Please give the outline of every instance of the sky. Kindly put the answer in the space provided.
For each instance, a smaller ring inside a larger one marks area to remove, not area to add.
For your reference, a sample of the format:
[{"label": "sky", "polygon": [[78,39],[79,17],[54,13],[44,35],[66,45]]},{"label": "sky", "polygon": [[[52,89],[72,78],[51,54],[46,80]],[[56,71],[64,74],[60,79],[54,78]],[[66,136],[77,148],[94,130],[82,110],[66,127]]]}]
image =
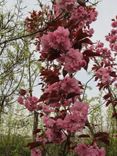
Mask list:
[{"label": "sky", "polygon": [[110,30],[111,26],[111,19],[115,17],[117,14],[117,0],[101,0],[103,1],[99,0],[102,1],[97,5],[98,15],[97,21],[93,24],[94,29],[95,31],[94,38],[95,40],[99,40],[104,41],[104,36],[107,35]]},{"label": "sky", "polygon": [[[94,27],[95,32],[93,38],[93,40],[94,42],[99,40],[105,42],[105,35],[107,35],[111,29],[111,19],[115,17],[117,14],[117,0],[100,0],[100,1],[97,6],[98,16],[97,21],[92,24],[93,29]],[[37,0],[22,0],[23,4],[24,5],[28,8],[25,9],[25,16],[27,16],[29,12],[36,9],[38,10]],[[86,72],[79,72],[77,76],[80,79],[85,83],[89,80],[90,77],[88,77]],[[11,9],[14,4],[15,4],[16,0],[6,0],[8,1],[7,8],[10,9]],[[98,91],[96,89],[92,89],[94,90],[90,91],[90,96],[96,95]],[[90,84],[92,87],[93,88],[95,88],[95,84],[94,81],[91,81]],[[47,4],[49,3],[49,0],[43,0],[41,1]],[[19,0],[18,0],[19,2],[21,1]]]}]

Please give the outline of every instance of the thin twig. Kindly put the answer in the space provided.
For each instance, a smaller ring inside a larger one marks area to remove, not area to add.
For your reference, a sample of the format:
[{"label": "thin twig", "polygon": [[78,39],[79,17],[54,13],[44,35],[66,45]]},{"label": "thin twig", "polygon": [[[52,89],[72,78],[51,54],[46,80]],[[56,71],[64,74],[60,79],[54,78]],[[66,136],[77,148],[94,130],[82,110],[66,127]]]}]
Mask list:
[{"label": "thin twig", "polygon": [[95,77],[93,76],[86,82],[85,86],[82,99],[81,101],[83,101],[85,96],[85,94],[87,87],[88,83]]}]

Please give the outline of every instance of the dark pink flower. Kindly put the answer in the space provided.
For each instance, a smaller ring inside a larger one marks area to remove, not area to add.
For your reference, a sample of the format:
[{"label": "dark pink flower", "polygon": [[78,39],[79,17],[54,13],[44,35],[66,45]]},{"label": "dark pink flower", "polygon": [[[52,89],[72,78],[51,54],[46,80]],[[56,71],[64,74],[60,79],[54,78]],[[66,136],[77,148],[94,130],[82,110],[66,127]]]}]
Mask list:
[{"label": "dark pink flower", "polygon": [[112,24],[113,29],[114,28],[117,27],[117,21],[113,21]]},{"label": "dark pink flower", "polygon": [[92,7],[88,8],[83,6],[80,6],[76,7],[76,8],[72,10],[70,20],[75,23],[77,22],[78,28],[79,29],[80,29],[86,25],[88,25],[94,21],[96,20],[97,16],[97,10],[96,12],[95,8],[90,8]]},{"label": "dark pink flower", "polygon": [[64,65],[65,70],[69,72],[70,73],[71,73],[75,72],[79,70],[83,67],[84,67],[86,63],[84,59],[83,61],[83,57],[82,53],[79,52],[79,50],[74,50],[76,49],[71,48],[67,53],[65,56],[63,65]]},{"label": "dark pink flower", "polygon": [[69,10],[69,12],[73,10],[73,9],[76,5],[77,0],[56,0],[54,6],[54,11],[56,16],[59,16],[62,11],[68,12]]},{"label": "dark pink flower", "polygon": [[44,94],[46,94],[46,100],[50,105],[51,103],[55,104],[56,101],[57,105],[59,101],[64,97],[64,98],[68,98],[69,95],[72,94],[74,95],[74,97],[80,94],[81,93],[81,89],[79,84],[79,80],[78,82],[75,78],[65,77],[64,79],[58,82],[56,82],[53,84],[48,86],[47,89],[46,88]]},{"label": "dark pink flower", "polygon": [[105,152],[104,148],[99,148],[99,147],[95,145],[91,146],[89,146],[85,144],[79,144],[75,149],[75,153],[79,155],[77,156],[105,156]]},{"label": "dark pink flower", "polygon": [[55,128],[49,128],[45,131],[46,137],[47,137],[49,142],[58,143],[62,143],[66,138],[64,133],[62,133],[62,132],[59,128],[58,130],[56,126]]},{"label": "dark pink flower", "polygon": [[103,84],[108,83],[111,81],[110,72],[112,71],[108,68],[104,68],[102,67],[96,71],[96,76],[101,79],[101,81]]},{"label": "dark pink flower", "polygon": [[37,106],[38,100],[39,99],[34,96],[30,96],[26,98],[24,104],[26,108],[30,111],[34,111],[34,110],[38,109],[38,104]]},{"label": "dark pink flower", "polygon": [[24,100],[22,96],[19,96],[17,100],[19,104],[23,105],[24,104]]},{"label": "dark pink flower", "polygon": [[[41,50],[42,48],[41,53],[41,58],[44,59],[49,59],[50,55],[52,57],[51,55],[56,55],[58,56],[62,53],[67,50],[71,47],[71,43],[69,37],[69,30],[64,28],[65,27],[58,27],[57,30],[56,30],[53,32],[49,32],[48,34],[44,34],[41,39],[41,46],[42,46]],[[59,53],[60,53],[60,54],[56,54]]]},{"label": "dark pink flower", "polygon": [[44,116],[43,119],[43,121],[47,128],[48,127],[49,128],[54,126],[55,122],[56,124],[55,120],[47,116]]},{"label": "dark pink flower", "polygon": [[59,126],[60,124],[61,123],[61,125],[63,125],[63,128],[71,132],[81,131],[84,127],[85,125],[86,119],[87,121],[88,109],[88,105],[84,103],[78,102],[76,102],[70,109],[70,113],[67,114],[63,121],[63,124],[62,121],[61,122],[59,120]]},{"label": "dark pink flower", "polygon": [[31,156],[42,156],[42,154],[40,150],[41,149],[35,148],[34,147],[31,151]]}]

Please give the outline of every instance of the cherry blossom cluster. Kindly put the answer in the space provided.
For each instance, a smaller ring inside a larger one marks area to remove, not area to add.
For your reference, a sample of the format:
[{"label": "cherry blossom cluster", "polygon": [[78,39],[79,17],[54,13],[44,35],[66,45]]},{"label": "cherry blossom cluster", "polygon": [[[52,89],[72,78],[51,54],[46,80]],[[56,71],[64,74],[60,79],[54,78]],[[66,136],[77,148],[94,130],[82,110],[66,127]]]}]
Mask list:
[{"label": "cherry blossom cluster", "polygon": [[19,95],[18,100],[19,104],[23,105],[30,111],[38,110],[38,98],[34,96],[30,96],[29,94],[25,92],[25,94],[20,94],[20,97]]},{"label": "cherry blossom cluster", "polygon": [[97,83],[97,87],[100,89],[98,90],[105,90],[106,92],[104,96],[103,97],[105,101],[106,105],[107,106],[111,104],[113,108],[113,112],[112,116],[116,118],[117,118],[117,114],[116,107],[117,106],[116,99],[117,98],[116,95],[112,90],[116,90],[117,88],[117,53],[116,49],[117,41],[117,16],[116,18],[112,20],[112,29],[110,33],[106,36],[106,41],[110,42],[109,43],[109,48],[105,48],[103,43],[99,42],[95,45],[91,45],[89,49],[95,52],[95,58],[92,58],[93,62],[94,61],[92,69],[93,73],[94,71],[95,81],[99,82]]},{"label": "cherry blossom cluster", "polygon": [[63,1],[56,1],[56,3],[54,5],[54,11],[56,16],[57,16],[61,13],[64,12],[69,14],[69,22],[72,26],[73,23],[77,28],[77,30],[83,28],[85,26],[89,26],[92,22],[96,20],[97,16],[97,12],[96,12],[95,8],[82,6],[77,3],[77,0],[63,0],[65,1],[61,0]]},{"label": "cherry blossom cluster", "polygon": [[58,120],[58,125],[62,128],[63,128],[67,131],[72,133],[75,132],[80,131],[84,128],[86,120],[87,120],[88,109],[88,105],[86,103],[76,102],[75,102],[73,106],[70,108],[69,113],[67,113],[67,114],[63,120],[61,119]]},{"label": "cherry blossom cluster", "polygon": [[69,34],[70,34],[68,29],[66,29],[63,27],[58,27],[57,30],[56,30],[53,32],[48,32],[48,34],[44,34],[41,39],[41,47],[42,45],[41,57],[42,59],[46,59],[50,60],[51,58],[51,53],[56,53],[54,54],[58,55],[56,54],[57,52],[59,57],[63,51],[65,54],[65,50],[66,51],[72,46],[69,38]]},{"label": "cherry blossom cluster", "polygon": [[58,15],[63,11],[67,11],[65,12],[72,11],[73,11],[73,10],[77,3],[76,2],[78,1],[74,0],[62,0],[64,1],[60,0],[55,0],[54,9],[55,15],[57,16]]},{"label": "cherry blossom cluster", "polygon": [[104,68],[102,67],[96,71],[96,76],[101,79],[101,81],[103,84],[108,83],[110,83],[111,79],[110,72],[111,74],[111,70],[108,66],[108,68]]},{"label": "cherry blossom cluster", "polygon": [[[117,18],[113,20],[112,25],[112,30],[106,38],[106,39],[110,44],[110,48],[105,48],[103,43],[99,42],[95,44],[91,41],[91,37],[95,31],[89,25],[96,20],[97,16],[97,12],[94,7],[85,3],[81,4],[76,0],[57,0],[53,2],[53,9],[50,16],[50,10],[48,16],[51,20],[45,23],[43,30],[43,32],[41,28],[41,32],[36,35],[37,50],[39,53],[40,58],[39,61],[41,61],[43,65],[42,69],[40,69],[40,73],[42,88],[42,95],[38,98],[31,96],[31,97],[26,93],[20,94],[20,97],[18,99],[19,103],[23,105],[30,111],[37,111],[39,116],[43,123],[43,129],[40,128],[35,131],[36,136],[36,140],[30,145],[31,151],[31,156],[41,156],[45,150],[47,144],[52,144],[61,145],[62,151],[60,152],[69,153],[72,151],[73,155],[84,156],[105,156],[105,152],[104,148],[98,147],[98,143],[96,143],[95,135],[91,126],[88,120],[88,111],[89,105],[82,99],[84,91],[84,87],[82,83],[73,76],[78,72],[83,69],[87,71],[90,61],[93,61],[92,70],[99,89],[106,89],[106,95],[104,95],[104,99],[107,101],[106,106],[112,102],[116,117],[116,113],[115,106],[117,102],[115,97],[111,91],[112,86],[116,87],[117,77],[116,70],[116,60],[115,56],[117,56]],[[91,137],[89,136],[92,141],[91,145],[83,144],[79,144],[80,139],[75,140],[76,133],[78,132],[82,133],[82,130],[87,126],[91,132]],[[30,28],[32,17],[28,22],[28,28]],[[36,27],[38,27],[38,18],[36,18]],[[35,17],[38,14],[33,13]],[[102,134],[99,138],[103,137],[103,132]],[[35,21],[32,21],[33,25],[34,25]],[[40,145],[38,148],[38,144]]]},{"label": "cherry blossom cluster", "polygon": [[95,52],[95,56],[96,54],[98,57],[93,58],[94,63],[92,69],[94,71],[95,75],[95,80],[99,80],[100,82],[98,84],[99,87],[102,88],[105,86],[108,87],[110,85],[115,84],[117,80],[116,69],[116,59],[115,54],[114,56],[112,52],[111,54],[111,49],[104,47],[104,44],[100,42],[99,42],[95,45],[90,46],[90,49]]},{"label": "cherry blossom cluster", "polygon": [[83,58],[82,52],[81,54],[77,48],[77,50],[72,48],[70,49],[69,50],[66,55],[62,55],[62,61],[61,61],[63,65],[65,70],[70,73],[71,73],[75,72],[79,70],[83,67],[84,67],[86,63],[84,59]]},{"label": "cherry blossom cluster", "polygon": [[115,19],[113,19],[112,24],[112,29],[110,33],[106,36],[106,40],[110,43],[110,46],[111,50],[116,52],[115,54],[117,55],[117,15]]},{"label": "cherry blossom cluster", "polygon": [[[60,82],[56,82],[51,85],[50,85],[45,89],[44,94],[46,95],[45,100],[47,99],[47,103],[51,104],[49,103],[59,102],[63,99],[65,99],[69,98],[69,96],[73,94],[74,95],[80,95],[81,91],[81,90],[80,86],[78,82],[75,78],[65,77],[64,79],[59,81]],[[51,98],[51,102],[50,100]]]},{"label": "cherry blossom cluster", "polygon": [[98,145],[89,146],[85,144],[80,144],[75,148],[75,152],[80,156],[101,156],[105,155],[105,151],[104,148],[98,149],[100,148],[96,146]]},{"label": "cherry blossom cluster", "polygon": [[82,52],[81,54],[78,49],[74,49],[70,47],[72,47],[72,42],[70,42],[70,38],[69,37],[70,33],[68,29],[66,29],[63,27],[58,27],[54,32],[50,32],[46,35],[43,35],[41,41],[42,50],[41,51],[41,57],[42,59],[53,60],[56,58],[58,58],[58,61],[62,63],[64,66],[66,71],[71,72],[71,73],[81,69],[81,67],[85,66],[85,60],[83,58]]},{"label": "cherry blossom cluster", "polygon": [[31,151],[31,156],[42,156],[41,150],[36,148],[33,148]]}]

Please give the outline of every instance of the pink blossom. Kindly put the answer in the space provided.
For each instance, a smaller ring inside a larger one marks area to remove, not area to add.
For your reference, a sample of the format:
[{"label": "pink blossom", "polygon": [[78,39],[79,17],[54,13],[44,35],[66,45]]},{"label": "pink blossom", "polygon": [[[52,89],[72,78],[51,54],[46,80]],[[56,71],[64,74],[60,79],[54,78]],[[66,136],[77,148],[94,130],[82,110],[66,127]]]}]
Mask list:
[{"label": "pink blossom", "polygon": [[54,139],[54,134],[52,129],[48,128],[45,132],[45,133],[47,137],[49,142],[52,142]]},{"label": "pink blossom", "polygon": [[79,84],[79,80],[78,82],[75,78],[65,77],[64,79],[58,82],[56,82],[53,84],[48,86],[44,93],[46,94],[46,98],[49,103],[49,104],[57,102],[55,103],[58,103],[63,97],[66,98],[67,98],[68,95],[72,93],[73,94],[75,95],[73,96],[78,95],[81,93],[81,89]]},{"label": "pink blossom", "polygon": [[99,147],[95,145],[91,146],[89,146],[85,144],[79,144],[75,149],[75,153],[79,155],[77,156],[105,156],[105,152],[104,148],[99,148]]},{"label": "pink blossom", "polygon": [[117,21],[113,21],[112,24],[113,29],[114,28],[117,27]]},{"label": "pink blossom", "polygon": [[34,110],[38,109],[38,104],[37,106],[38,100],[39,99],[33,96],[32,97],[28,97],[26,98],[24,103],[26,108],[30,111],[34,111]]},{"label": "pink blossom", "polygon": [[84,62],[82,53],[78,52],[80,51],[74,49],[70,49],[65,56],[64,62],[64,66],[65,70],[69,72],[69,73],[76,72],[78,70],[80,70],[84,65],[85,67],[85,60]]},{"label": "pink blossom", "polygon": [[101,79],[101,82],[105,84],[105,83],[109,83],[111,79],[110,74],[111,70],[108,68],[104,68],[102,67],[96,71],[96,76]]},{"label": "pink blossom", "polygon": [[75,6],[76,6],[76,2],[78,1],[74,0],[56,0],[54,6],[54,11],[56,16],[60,16],[59,15],[64,9],[65,12],[72,11]]},{"label": "pink blossom", "polygon": [[62,47],[66,50],[68,50],[71,46],[70,39],[69,38],[69,34],[70,34],[69,30],[64,28],[65,27],[61,27],[59,26],[56,31],[53,32],[54,38],[55,36],[56,45],[54,45],[56,49],[57,48]]},{"label": "pink blossom", "polygon": [[115,18],[112,23],[112,29],[110,33],[106,36],[106,40],[108,41],[110,45],[109,45],[111,50],[116,52],[113,54],[117,55],[117,18]]},{"label": "pink blossom", "polygon": [[91,23],[96,20],[97,16],[97,12],[96,12],[95,8],[89,8],[81,6],[80,6],[76,7],[76,8],[72,10],[70,19],[71,19],[72,22],[76,23],[77,21],[78,29],[79,29],[85,26],[85,25],[89,25]]},{"label": "pink blossom", "polygon": [[24,104],[24,100],[22,96],[19,96],[17,100],[19,104],[23,105]]},{"label": "pink blossom", "polygon": [[[58,102],[60,99],[61,98],[59,93],[60,83],[61,82],[55,82],[54,84],[50,85],[48,85],[48,86],[45,90],[44,94],[47,94],[46,99],[47,99],[46,102],[47,100],[50,104],[53,103]],[[50,102],[50,100],[51,100],[51,101]]]},{"label": "pink blossom", "polygon": [[60,118],[58,119],[57,119],[56,123],[57,127],[62,128],[64,127],[64,123],[62,119]]},{"label": "pink blossom", "polygon": [[25,101],[25,106],[29,111],[33,111],[33,108],[30,101],[28,100]]},{"label": "pink blossom", "polygon": [[59,2],[59,6],[60,5],[62,9],[67,8],[70,6],[70,7],[74,5],[75,5],[76,1],[77,0],[61,0],[61,2]]},{"label": "pink blossom", "polygon": [[96,45],[92,45],[90,48],[91,51],[95,51],[95,53],[99,54],[101,59],[101,62],[107,66],[112,65],[110,64],[114,61],[114,57],[113,59],[110,49],[104,47],[104,44],[101,42],[97,42],[97,44]]},{"label": "pink blossom", "polygon": [[64,93],[65,91],[65,94],[75,93],[76,94],[80,94],[81,93],[81,89],[79,83],[79,81],[74,78],[66,77],[61,81],[61,89]]},{"label": "pink blossom", "polygon": [[71,112],[79,111],[79,113],[82,109],[82,112],[80,112],[84,115],[86,115],[88,112],[88,104],[87,103],[79,102],[75,102],[75,103],[70,109]]},{"label": "pink blossom", "polygon": [[46,139],[48,138],[41,136],[43,135],[39,136],[37,134],[36,140],[37,142],[41,142],[44,146],[46,144],[48,140]]},{"label": "pink blossom", "polygon": [[55,122],[55,120],[49,117],[45,116],[43,117],[43,121],[47,128],[48,127],[49,128],[54,126]]},{"label": "pink blossom", "polygon": [[42,154],[40,150],[41,149],[33,148],[31,151],[31,156],[42,156]]},{"label": "pink blossom", "polygon": [[55,128],[48,128],[45,132],[45,133],[47,137],[49,142],[58,143],[62,143],[66,138],[64,133],[62,133],[62,132],[59,128],[58,130],[56,126]]},{"label": "pink blossom", "polygon": [[[67,130],[71,132],[74,132],[82,130],[85,125],[86,119],[87,121],[88,109],[88,105],[84,103],[78,102],[76,102],[70,109],[70,114],[67,114],[63,121],[63,123],[62,123],[64,128]],[[60,124],[60,121],[59,122]]]},{"label": "pink blossom", "polygon": [[47,113],[47,114],[52,112],[53,111],[50,106],[45,105],[42,107],[43,111],[43,112]]},{"label": "pink blossom", "polygon": [[[67,50],[71,47],[71,43],[69,37],[69,30],[64,28],[65,27],[58,27],[57,30],[53,31],[55,32],[50,32],[47,34],[42,36],[41,41],[42,50],[41,51],[41,56],[43,59],[47,59],[48,57],[48,56],[52,55],[52,51],[56,50],[55,51],[57,51],[58,49],[59,53],[63,53],[62,52]],[[54,52],[56,53],[58,52]]]},{"label": "pink blossom", "polygon": [[44,123],[46,128],[45,133],[46,136],[49,142],[60,143],[65,140],[66,136],[65,138],[65,134],[60,130],[64,127],[61,127],[59,124],[60,119],[57,120],[53,118],[46,116],[43,117],[43,121]]}]

